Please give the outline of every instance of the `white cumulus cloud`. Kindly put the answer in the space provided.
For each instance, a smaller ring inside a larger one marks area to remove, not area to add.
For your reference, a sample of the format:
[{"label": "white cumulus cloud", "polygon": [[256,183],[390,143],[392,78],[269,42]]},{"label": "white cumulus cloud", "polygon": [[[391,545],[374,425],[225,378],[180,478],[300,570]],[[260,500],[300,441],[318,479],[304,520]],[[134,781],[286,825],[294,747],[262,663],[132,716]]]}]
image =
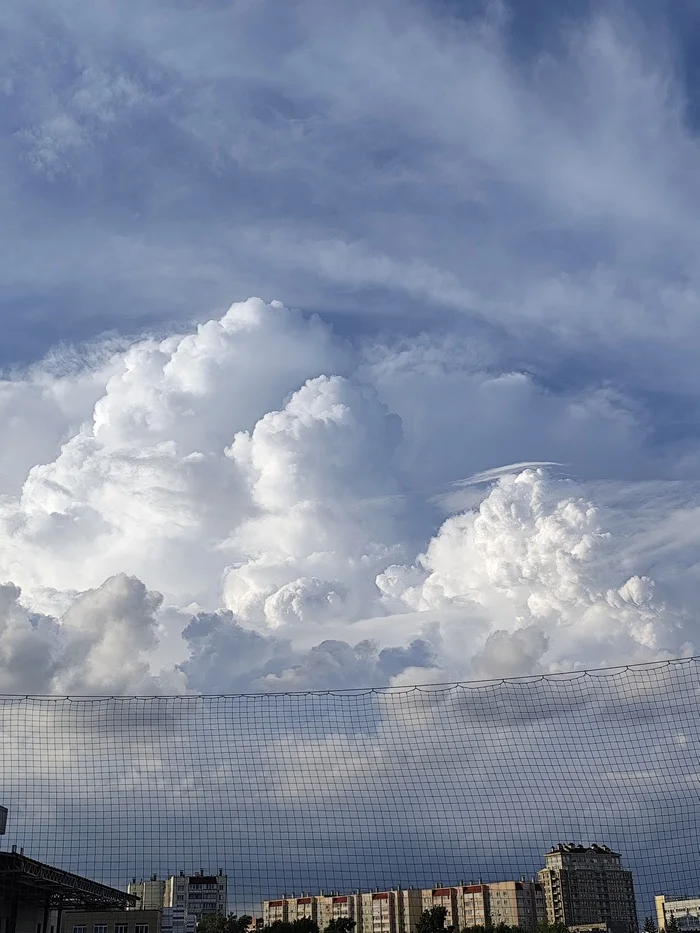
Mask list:
[{"label": "white cumulus cloud", "polygon": [[[493,364],[430,336],[353,346],[318,319],[252,298],[187,333],[61,354],[1,383],[0,421],[12,443],[3,449],[4,494],[0,500],[0,574],[6,606],[3,636],[6,689],[148,691],[179,684],[184,689],[280,689],[505,674],[687,654],[698,641],[691,608],[698,592],[692,571],[698,541],[690,516],[697,494],[691,483],[646,481],[648,494],[635,496],[624,471],[646,442],[643,415],[605,387],[553,395],[528,375],[493,371]],[[524,458],[581,465],[582,438],[599,456],[592,470],[595,481],[561,479],[542,468],[498,467]],[[530,424],[541,424],[526,451],[518,448]],[[615,483],[598,478],[613,469]]]}]

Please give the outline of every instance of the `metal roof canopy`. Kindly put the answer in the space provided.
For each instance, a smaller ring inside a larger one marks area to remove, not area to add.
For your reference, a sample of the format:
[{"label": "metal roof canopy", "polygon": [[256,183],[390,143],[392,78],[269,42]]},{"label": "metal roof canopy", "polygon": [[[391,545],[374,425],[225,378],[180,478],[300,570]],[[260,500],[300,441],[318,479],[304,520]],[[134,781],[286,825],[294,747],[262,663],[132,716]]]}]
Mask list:
[{"label": "metal roof canopy", "polygon": [[0,852],[0,888],[9,887],[30,899],[44,902],[48,901],[56,907],[88,910],[119,909],[136,906],[138,897],[69,872],[39,862],[15,852]]}]

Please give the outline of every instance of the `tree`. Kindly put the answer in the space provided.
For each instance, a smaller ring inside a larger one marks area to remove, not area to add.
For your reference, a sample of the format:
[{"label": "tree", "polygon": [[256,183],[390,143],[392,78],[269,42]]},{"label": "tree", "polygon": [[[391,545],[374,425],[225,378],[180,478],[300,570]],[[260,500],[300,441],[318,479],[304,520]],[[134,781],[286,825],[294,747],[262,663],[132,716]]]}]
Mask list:
[{"label": "tree", "polygon": [[668,933],[680,933],[678,923],[676,917],[672,916],[669,922],[666,923],[665,928]]},{"label": "tree", "polygon": [[442,906],[436,906],[422,912],[418,919],[416,927],[416,933],[442,933],[446,930],[451,933],[455,930],[453,926],[446,927],[445,923],[447,915],[447,909]]},{"label": "tree", "polygon": [[[272,924],[264,928],[265,933],[319,933],[319,929],[317,923],[310,918],[301,918],[292,922],[279,920],[275,920]],[[241,931],[236,932],[241,933]]]},{"label": "tree", "polygon": [[558,921],[552,924],[547,921],[542,921],[537,926],[537,933],[568,933],[568,929],[564,923]]},{"label": "tree", "polygon": [[653,917],[647,916],[645,919],[643,929],[643,933],[658,933],[658,929]]},{"label": "tree", "polygon": [[338,917],[331,920],[325,928],[325,933],[352,933],[357,923],[352,919],[348,917]]},{"label": "tree", "polygon": [[319,929],[317,923],[309,917],[303,917],[292,922],[291,927],[292,933],[319,933]]},{"label": "tree", "polygon": [[247,933],[253,918],[248,915],[241,915],[240,917],[235,914],[230,914],[226,916],[215,914],[204,914],[197,925],[197,933]]}]

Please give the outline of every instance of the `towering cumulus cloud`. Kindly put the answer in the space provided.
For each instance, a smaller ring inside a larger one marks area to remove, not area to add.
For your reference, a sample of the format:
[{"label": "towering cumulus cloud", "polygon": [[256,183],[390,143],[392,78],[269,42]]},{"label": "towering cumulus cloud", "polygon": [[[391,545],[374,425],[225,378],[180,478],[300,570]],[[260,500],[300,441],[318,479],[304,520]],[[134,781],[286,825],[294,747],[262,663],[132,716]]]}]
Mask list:
[{"label": "towering cumulus cloud", "polygon": [[[690,608],[698,596],[692,571],[699,538],[688,518],[697,494],[688,483],[632,482],[623,474],[645,440],[639,417],[623,398],[602,390],[552,396],[531,375],[482,369],[477,357],[424,335],[409,342],[350,345],[319,319],[252,298],[189,333],[60,355],[0,384],[0,417],[4,434],[0,519],[0,690],[46,692],[278,689],[510,674],[671,656],[694,651],[698,638]],[[461,481],[478,470],[521,459],[524,411],[533,422],[544,419],[530,452],[541,460],[577,461],[584,435],[602,473],[613,460],[623,464],[614,480],[576,483],[535,465]],[[497,434],[497,463],[482,441]]]}]

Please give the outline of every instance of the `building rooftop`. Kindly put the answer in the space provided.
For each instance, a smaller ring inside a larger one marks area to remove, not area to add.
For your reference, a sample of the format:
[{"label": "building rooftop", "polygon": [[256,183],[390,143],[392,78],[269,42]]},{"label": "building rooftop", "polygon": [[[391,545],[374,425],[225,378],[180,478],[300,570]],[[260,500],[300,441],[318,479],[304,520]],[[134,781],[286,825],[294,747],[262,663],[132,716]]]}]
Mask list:
[{"label": "building rooftop", "polygon": [[595,854],[608,855],[620,858],[620,853],[615,852],[607,846],[594,843],[588,846],[574,843],[559,843],[551,848],[547,854],[555,854],[561,852],[576,854]]},{"label": "building rooftop", "polygon": [[29,896],[43,900],[48,898],[53,905],[73,909],[93,910],[111,908],[123,908],[136,906],[139,899],[135,896],[77,875],[34,860],[16,852],[0,852],[0,886],[10,886]]}]

